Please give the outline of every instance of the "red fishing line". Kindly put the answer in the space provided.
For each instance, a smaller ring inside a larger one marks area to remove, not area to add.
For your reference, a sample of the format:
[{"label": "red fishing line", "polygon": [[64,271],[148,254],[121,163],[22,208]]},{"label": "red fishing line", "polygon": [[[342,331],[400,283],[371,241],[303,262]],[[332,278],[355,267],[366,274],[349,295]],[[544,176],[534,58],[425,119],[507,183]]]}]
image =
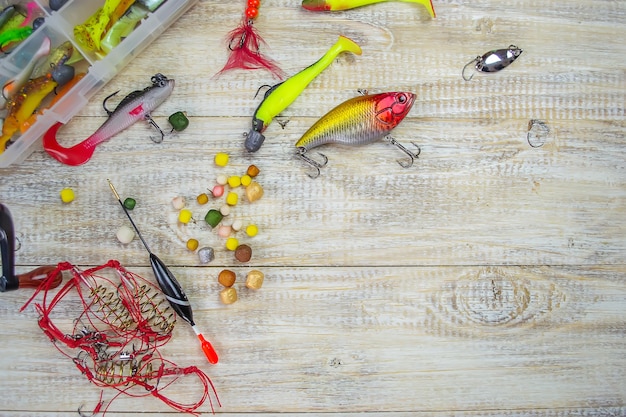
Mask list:
[{"label": "red fishing line", "polygon": [[[177,411],[195,414],[208,398],[213,411],[212,391],[218,405],[221,405],[214,386],[209,377],[196,366],[180,367],[162,356],[159,349],[169,341],[176,321],[176,315],[159,289],[144,278],[125,269],[118,261],[110,260],[106,264],[82,271],[70,263],[60,263],[48,276],[67,271],[72,275],[69,281],[54,295],[50,294],[52,289],[50,280],[44,281],[31,298],[20,310],[24,310],[39,293],[43,293],[42,301],[34,304],[39,316],[38,324],[60,352],[69,358],[86,378],[96,386],[116,389],[118,392],[103,409],[104,402],[99,402],[93,413],[101,410],[105,413],[112,401],[122,394],[135,397],[154,396]],[[199,380],[204,392],[196,402],[189,404],[177,402],[163,394],[179,377],[195,375]],[[59,309],[64,314],[73,307],[79,306],[78,316],[70,321],[54,311],[60,305]]]}]

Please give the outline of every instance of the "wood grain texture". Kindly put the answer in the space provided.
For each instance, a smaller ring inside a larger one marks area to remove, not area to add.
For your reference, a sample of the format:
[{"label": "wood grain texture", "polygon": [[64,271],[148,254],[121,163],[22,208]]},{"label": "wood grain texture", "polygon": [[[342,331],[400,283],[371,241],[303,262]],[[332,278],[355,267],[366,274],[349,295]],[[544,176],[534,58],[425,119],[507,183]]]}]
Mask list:
[{"label": "wood grain texture", "polygon": [[[100,102],[113,91],[129,92],[145,85],[157,71],[177,80],[173,96],[152,114],[164,128],[169,114],[183,109],[192,120],[188,129],[154,145],[149,127],[139,123],[100,146],[91,162],[81,167],[63,167],[39,149],[21,164],[0,171],[0,201],[11,209],[21,247],[15,252],[18,273],[64,260],[87,268],[114,259],[151,280],[147,255],[138,240],[124,246],[115,239],[115,230],[127,222],[105,181],[110,178],[122,196],[133,196],[139,202],[132,215],[152,248],[173,270],[191,299],[197,323],[221,354],[218,366],[207,365],[191,329],[180,320],[163,354],[181,366],[198,365],[212,377],[223,405],[216,411],[238,417],[266,415],[391,416],[626,416],[626,163],[626,2],[617,0],[529,1],[434,1],[437,17],[432,21],[419,6],[395,1],[330,15],[302,11],[299,1],[264,0],[256,26],[268,44],[264,50],[290,75],[317,60],[343,33],[363,47],[362,56],[341,55],[291,105],[266,131],[267,141],[256,155],[243,152],[243,135],[261,98],[254,96],[260,86],[278,82],[268,73],[235,71],[213,78],[226,60],[225,34],[239,23],[244,2],[203,0],[123,70],[58,135],[65,146],[82,140],[106,119]],[[22,290],[0,295],[0,389],[8,394],[0,407],[0,415],[10,417],[74,415],[81,404],[91,411],[101,394],[41,333],[33,307],[17,312],[32,293]],[[309,180],[307,167],[295,157],[294,143],[318,118],[339,103],[358,94],[358,88],[375,92],[405,90],[417,93],[416,105],[392,135],[403,144],[418,143],[422,153],[411,169],[402,169],[395,161],[404,155],[384,141],[359,148],[330,146],[318,149],[330,158],[319,179]],[[240,264],[202,219],[209,208],[218,208],[222,200],[199,206],[194,197],[213,185],[218,174],[241,175],[251,162],[260,167],[265,196],[255,203],[239,202],[231,215],[260,227],[258,237],[237,236],[254,249],[250,263]],[[476,55],[513,44],[523,48],[523,55],[505,70],[463,82],[461,68]],[[109,415],[168,415],[174,412],[155,398],[119,398],[110,406]],[[226,266],[237,272],[239,300],[229,307],[219,303],[217,273]],[[178,400],[193,401],[200,391],[196,379],[182,378],[168,391]],[[190,237],[216,249],[216,259],[206,267],[184,245]],[[182,226],[170,202],[174,196],[185,196],[196,221]],[[267,274],[263,289],[254,292],[243,287],[246,272],[254,267]],[[61,204],[58,194],[63,187],[73,187],[78,197],[70,205]],[[70,323],[78,314],[74,302],[59,311],[60,319]],[[212,164],[216,152],[229,152],[231,163],[223,169]],[[115,394],[104,390],[104,400]]]}]

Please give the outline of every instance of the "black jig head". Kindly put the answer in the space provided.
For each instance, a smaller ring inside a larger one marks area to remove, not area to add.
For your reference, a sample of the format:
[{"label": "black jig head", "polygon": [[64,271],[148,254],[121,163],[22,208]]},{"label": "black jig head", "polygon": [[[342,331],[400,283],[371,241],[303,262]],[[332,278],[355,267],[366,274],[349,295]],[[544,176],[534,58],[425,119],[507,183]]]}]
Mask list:
[{"label": "black jig head", "polygon": [[473,78],[474,74],[471,74],[468,78],[466,73],[469,66],[474,65],[476,71],[483,72],[496,72],[501,70],[508,66],[520,56],[523,50],[514,45],[510,45],[508,48],[489,51],[481,56],[478,56],[463,67],[462,76],[465,81],[469,81]]}]

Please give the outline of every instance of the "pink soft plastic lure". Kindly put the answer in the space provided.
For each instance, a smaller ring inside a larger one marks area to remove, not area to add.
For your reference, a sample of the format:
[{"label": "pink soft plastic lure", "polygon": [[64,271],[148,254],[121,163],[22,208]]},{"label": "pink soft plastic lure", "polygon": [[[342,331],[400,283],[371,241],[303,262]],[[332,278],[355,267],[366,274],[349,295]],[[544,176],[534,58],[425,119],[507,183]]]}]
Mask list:
[{"label": "pink soft plastic lure", "polygon": [[[320,118],[295,144],[298,156],[317,170],[317,175],[309,175],[313,178],[318,176],[322,167],[326,165],[328,159],[322,153],[323,162],[319,162],[306,155],[309,150],[327,144],[336,144],[354,146],[364,145],[378,140],[388,135],[406,116],[410,110],[415,100],[415,94],[408,92],[388,92],[379,94],[358,96],[342,103]],[[420,151],[414,154],[394,139],[389,137],[390,142],[409,156],[410,161],[397,161],[405,168],[410,167],[418,156]]]},{"label": "pink soft plastic lure", "polygon": [[338,11],[352,9],[372,4],[381,3],[391,1],[400,1],[420,4],[425,7],[432,18],[436,17],[435,11],[431,0],[302,0],[302,7],[311,11]]},{"label": "pink soft plastic lure", "polygon": [[150,113],[169,97],[174,87],[174,80],[170,80],[162,74],[157,74],[152,77],[152,85],[143,90],[135,91],[124,98],[114,111],[110,112],[107,121],[89,137],[83,141],[69,148],[61,146],[56,139],[57,132],[63,124],[58,122],[46,132],[43,138],[43,146],[46,152],[61,163],[74,166],[86,163],[92,156],[97,145],[109,139],[140,120],[148,120],[153,126],[157,127],[155,122],[150,117]]}]

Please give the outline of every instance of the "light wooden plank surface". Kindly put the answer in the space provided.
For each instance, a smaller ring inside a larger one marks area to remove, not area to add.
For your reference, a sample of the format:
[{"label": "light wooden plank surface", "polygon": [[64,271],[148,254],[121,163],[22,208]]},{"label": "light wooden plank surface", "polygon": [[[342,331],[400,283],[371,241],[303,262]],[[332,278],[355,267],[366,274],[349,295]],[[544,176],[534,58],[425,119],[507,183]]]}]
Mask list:
[{"label": "light wooden plank surface", "polygon": [[[122,195],[133,195],[139,203],[133,214],[153,249],[173,270],[189,294],[198,324],[220,352],[220,364],[207,365],[190,329],[180,320],[163,354],[181,366],[199,365],[214,381],[223,405],[215,411],[235,416],[290,415],[469,416],[513,416],[626,415],[626,220],[626,1],[436,1],[437,20],[416,5],[392,2],[335,14],[315,14],[301,10],[299,1],[264,0],[256,25],[268,44],[266,51],[290,75],[318,59],[341,33],[354,38],[363,48],[363,56],[341,56],[283,113],[284,130],[275,122],[266,130],[267,144],[253,156],[242,151],[242,136],[260,99],[253,96],[260,85],[277,82],[267,72],[233,72],[212,79],[226,60],[225,34],[238,24],[244,1],[201,1],[108,84],[59,134],[68,144],[83,139],[104,121],[100,101],[113,91],[141,88],[156,71],[177,80],[173,96],[153,114],[163,127],[169,114],[182,109],[191,117],[190,128],[155,145],[148,126],[136,125],[99,147],[92,161],[81,167],[63,167],[38,150],[21,164],[0,171],[0,200],[11,209],[22,248],[15,253],[19,272],[65,260],[87,268],[115,259],[146,278],[152,278],[146,255],[137,239],[125,247],[115,239],[115,230],[127,221],[105,183],[110,177]],[[90,410],[101,394],[39,331],[35,310],[17,311],[33,292],[22,290],[0,295],[0,389],[6,394],[0,409],[1,416],[73,415],[81,404]],[[356,94],[359,87],[375,92],[405,90],[419,95],[410,115],[393,133],[401,143],[418,142],[423,152],[412,168],[404,170],[394,161],[403,155],[383,141],[359,149],[325,147],[330,162],[316,181],[306,177],[307,169],[293,155],[293,144],[324,112]],[[260,235],[245,240],[255,250],[250,264],[239,264],[202,221],[206,209],[192,201],[222,173],[239,174],[252,162],[260,167],[264,199],[235,207],[238,218],[259,224]],[[516,63],[497,74],[477,75],[469,84],[460,77],[461,67],[476,55],[513,44],[525,50]],[[260,292],[246,291],[239,282],[240,300],[228,307],[219,302],[216,274],[227,266],[243,277],[250,268],[262,269],[268,278]],[[111,405],[110,415],[173,413],[156,398],[120,398]],[[216,260],[205,267],[184,246],[190,236],[216,248]],[[178,194],[186,197],[198,223],[181,226],[169,201]],[[198,393],[196,380],[182,378],[172,387],[175,398],[193,401]],[[527,136],[530,119],[541,120],[548,128],[541,147],[530,147]],[[75,202],[62,206],[57,192],[68,185],[78,193]],[[230,153],[229,167],[218,170],[211,161],[216,152]],[[65,308],[61,316],[70,321],[77,313]]]}]

